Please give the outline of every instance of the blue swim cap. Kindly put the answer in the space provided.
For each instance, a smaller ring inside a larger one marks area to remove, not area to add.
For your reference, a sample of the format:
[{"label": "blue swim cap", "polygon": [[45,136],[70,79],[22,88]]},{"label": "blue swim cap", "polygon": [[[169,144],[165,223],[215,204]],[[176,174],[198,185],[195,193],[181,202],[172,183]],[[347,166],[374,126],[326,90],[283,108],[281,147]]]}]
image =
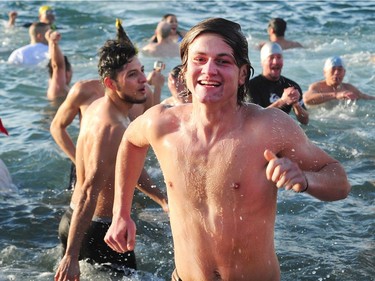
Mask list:
[{"label": "blue swim cap", "polygon": [[334,56],[329,58],[325,61],[324,68],[325,69],[330,69],[334,67],[341,67],[345,68],[344,61],[338,56]]}]

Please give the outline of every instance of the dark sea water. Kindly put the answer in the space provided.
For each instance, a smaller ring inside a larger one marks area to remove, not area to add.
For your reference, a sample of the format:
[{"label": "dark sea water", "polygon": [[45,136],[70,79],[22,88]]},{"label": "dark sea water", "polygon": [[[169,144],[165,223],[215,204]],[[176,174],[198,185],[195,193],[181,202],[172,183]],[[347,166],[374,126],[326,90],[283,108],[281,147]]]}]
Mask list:
[{"label": "dark sea water", "polygon": [[[284,51],[283,75],[297,81],[305,92],[309,84],[323,78],[322,69],[325,58],[339,54],[346,60],[347,70],[345,81],[353,84],[365,93],[374,95],[375,63],[371,59],[375,52],[375,1],[221,1],[1,1],[0,48],[0,117],[11,136],[0,135],[0,157],[8,167],[15,185],[13,192],[0,192],[0,280],[51,280],[60,258],[60,248],[57,233],[58,223],[70,198],[70,191],[66,190],[69,176],[70,162],[50,137],[49,126],[57,107],[46,100],[47,73],[45,68],[22,68],[9,65],[5,62],[12,50],[28,43],[27,29],[20,27],[21,23],[35,20],[39,6],[48,3],[57,11],[57,23],[63,36],[61,47],[72,63],[74,69],[73,82],[89,78],[97,78],[97,50],[106,40],[115,36],[115,17],[121,18],[130,37],[140,48],[153,33],[157,22],[164,13],[176,13],[181,28],[188,29],[203,18],[221,16],[240,23],[249,41],[250,55],[256,74],[260,73],[259,53],[254,47],[266,38],[267,21],[272,17],[282,17],[288,21],[287,38],[301,42],[307,48]],[[322,202],[307,195],[283,191],[279,192],[275,235],[276,249],[280,262],[283,281],[307,280],[354,281],[368,281],[375,279],[375,101],[359,101],[329,109],[310,109],[310,125],[302,127],[306,133],[317,145],[342,162],[352,185],[352,191],[347,199],[335,202]],[[81,280],[169,280],[174,267],[172,239],[167,216],[151,201],[140,194],[135,194],[134,217],[138,226],[136,251],[139,269],[131,279],[117,278],[85,263],[81,263]],[[145,167],[162,189],[164,187],[162,176],[154,156],[150,154]],[[10,30],[5,27],[9,10],[19,11],[18,27]],[[147,72],[151,70],[155,59],[139,55]],[[168,59],[165,74],[178,63],[178,59]],[[78,119],[68,130],[76,137],[78,133]],[[166,85],[163,90],[163,99],[169,95]]]}]

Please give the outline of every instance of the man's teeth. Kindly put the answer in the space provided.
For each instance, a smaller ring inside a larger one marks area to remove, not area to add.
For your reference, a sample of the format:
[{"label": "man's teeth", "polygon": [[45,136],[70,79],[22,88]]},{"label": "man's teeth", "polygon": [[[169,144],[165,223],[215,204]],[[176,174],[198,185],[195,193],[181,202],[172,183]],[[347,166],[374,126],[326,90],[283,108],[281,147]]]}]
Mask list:
[{"label": "man's teeth", "polygon": [[213,86],[218,86],[221,84],[217,82],[207,81],[202,81],[200,82],[202,85]]}]

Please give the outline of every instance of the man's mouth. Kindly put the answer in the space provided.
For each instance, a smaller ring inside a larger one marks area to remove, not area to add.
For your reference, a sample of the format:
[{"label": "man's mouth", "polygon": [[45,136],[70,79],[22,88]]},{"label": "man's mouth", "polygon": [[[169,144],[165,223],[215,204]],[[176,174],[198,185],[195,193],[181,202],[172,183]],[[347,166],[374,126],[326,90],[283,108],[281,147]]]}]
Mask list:
[{"label": "man's mouth", "polygon": [[221,83],[214,81],[208,81],[202,80],[198,82],[200,85],[205,86],[213,87],[217,87],[221,85]]}]

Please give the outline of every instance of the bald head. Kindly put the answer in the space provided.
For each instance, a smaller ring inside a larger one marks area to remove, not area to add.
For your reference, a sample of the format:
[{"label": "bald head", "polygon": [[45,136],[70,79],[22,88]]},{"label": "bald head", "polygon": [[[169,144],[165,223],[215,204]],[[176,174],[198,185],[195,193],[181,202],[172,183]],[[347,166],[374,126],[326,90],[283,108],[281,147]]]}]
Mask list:
[{"label": "bald head", "polygon": [[47,41],[45,37],[46,32],[50,29],[50,28],[49,24],[44,23],[40,22],[34,22],[29,28],[29,34],[31,41],[31,43],[43,43],[47,44]]},{"label": "bald head", "polygon": [[159,36],[164,39],[168,37],[170,35],[171,29],[171,25],[165,21],[161,21],[157,26],[156,30],[157,36]]}]

